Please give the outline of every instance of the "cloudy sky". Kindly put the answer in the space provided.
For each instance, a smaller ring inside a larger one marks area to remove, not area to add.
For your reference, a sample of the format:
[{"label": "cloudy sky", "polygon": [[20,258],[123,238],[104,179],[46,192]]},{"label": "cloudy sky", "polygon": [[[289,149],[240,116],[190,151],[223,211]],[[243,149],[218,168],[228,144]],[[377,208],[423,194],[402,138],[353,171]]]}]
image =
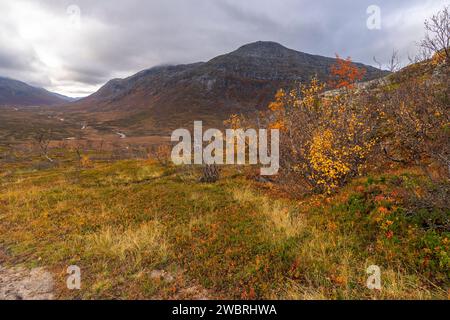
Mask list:
[{"label": "cloudy sky", "polygon": [[[244,44],[259,40],[272,40],[296,50],[328,56],[338,53],[342,56],[350,56],[356,61],[373,64],[373,55],[380,61],[387,61],[394,48],[398,50],[402,59],[406,63],[408,54],[413,55],[416,49],[415,43],[424,35],[423,20],[450,3],[450,0],[312,0],[108,0],[0,0],[0,75],[20,80],[69,96],[84,96],[93,92],[111,78],[125,77],[155,65],[185,63],[208,60],[220,54],[232,51]],[[380,29],[376,29],[376,13],[368,8],[374,5],[380,9]]]}]

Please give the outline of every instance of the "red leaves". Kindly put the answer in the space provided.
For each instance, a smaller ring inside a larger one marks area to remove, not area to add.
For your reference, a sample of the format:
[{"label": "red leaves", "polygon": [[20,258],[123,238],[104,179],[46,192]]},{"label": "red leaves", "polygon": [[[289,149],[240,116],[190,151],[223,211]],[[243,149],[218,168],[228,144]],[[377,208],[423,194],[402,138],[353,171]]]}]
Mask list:
[{"label": "red leaves", "polygon": [[340,58],[338,54],[336,54],[336,63],[331,68],[331,78],[328,84],[333,88],[351,88],[355,82],[362,80],[366,72],[365,68],[359,68],[354,64],[352,62],[351,58],[344,59]]},{"label": "red leaves", "polygon": [[241,295],[241,299],[246,300],[254,300],[256,299],[256,295],[255,291],[253,287],[250,287],[248,291],[245,288],[243,291]]}]

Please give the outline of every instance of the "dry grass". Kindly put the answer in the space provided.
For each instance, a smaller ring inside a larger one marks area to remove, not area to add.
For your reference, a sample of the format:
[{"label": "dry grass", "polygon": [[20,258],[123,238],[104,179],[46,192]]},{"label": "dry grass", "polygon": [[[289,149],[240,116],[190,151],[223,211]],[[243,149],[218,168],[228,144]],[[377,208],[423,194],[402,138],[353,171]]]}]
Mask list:
[{"label": "dry grass", "polygon": [[233,199],[244,204],[254,206],[255,210],[261,215],[266,217],[270,220],[266,227],[271,234],[275,228],[275,229],[282,232],[286,237],[293,237],[299,234],[304,226],[304,218],[299,215],[299,210],[294,206],[283,201],[273,199],[268,196],[257,194],[250,186],[245,188],[237,188],[233,189]]},{"label": "dry grass", "polygon": [[[397,186],[379,181],[368,186],[368,178],[360,179],[331,197],[308,197],[301,202],[266,192],[240,174],[226,174],[217,184],[199,184],[193,170],[183,172],[144,161],[119,161],[114,163],[94,162],[92,168],[82,170],[77,180],[68,179],[72,167],[62,167],[39,171],[15,170],[1,181],[0,206],[0,250],[6,253],[5,264],[15,265],[19,262],[32,266],[45,266],[61,276],[58,296],[64,298],[104,299],[109,298],[173,298],[186,286],[197,283],[222,298],[327,299],[446,299],[445,274],[436,280],[440,270],[438,266],[431,272],[421,267],[421,248],[416,246],[423,235],[418,229],[410,236],[402,231],[403,226],[399,224],[394,231],[398,238],[386,239],[382,221],[373,226],[371,215],[381,205],[387,208],[401,206],[400,200],[389,200],[393,204],[373,202],[378,195],[370,193],[378,188],[386,200]],[[83,273],[83,291],[74,292],[65,289],[65,268],[72,264],[80,265]],[[368,290],[365,284],[367,278],[366,269],[371,264],[380,265],[382,272],[382,292]],[[171,283],[155,280],[149,276],[156,269],[162,269],[184,276]],[[431,237],[430,246],[442,240]],[[414,178],[405,179],[409,185]]]},{"label": "dry grass", "polygon": [[164,262],[168,257],[168,246],[164,236],[164,228],[158,221],[151,221],[144,224],[123,230],[119,228],[107,227],[91,235],[87,236],[84,241],[86,246],[86,251],[92,255],[104,259],[118,259],[122,262],[132,263],[136,266],[144,264],[150,268]]}]

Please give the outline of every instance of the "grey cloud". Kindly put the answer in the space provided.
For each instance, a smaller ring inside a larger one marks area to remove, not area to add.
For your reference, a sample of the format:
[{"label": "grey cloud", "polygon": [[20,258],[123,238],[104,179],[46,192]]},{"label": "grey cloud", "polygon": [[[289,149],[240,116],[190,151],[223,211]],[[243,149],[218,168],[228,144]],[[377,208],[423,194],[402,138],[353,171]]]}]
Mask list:
[{"label": "grey cloud", "polygon": [[[81,10],[81,30],[79,36],[75,31],[68,36],[69,40],[53,43],[48,48],[48,52],[56,55],[62,62],[60,68],[48,67],[33,50],[41,39],[29,43],[24,39],[23,47],[30,47],[29,51],[15,51],[4,46],[0,47],[0,70],[20,70],[34,60],[34,82],[38,74],[47,74],[41,83],[47,83],[47,89],[55,88],[64,91],[64,86],[72,86],[69,91],[74,92],[73,86],[78,86],[77,92],[89,91],[94,86],[99,86],[111,78],[126,76],[158,64],[188,63],[208,60],[219,54],[229,52],[246,43],[259,40],[271,40],[300,51],[330,56],[339,53],[344,56],[350,55],[357,61],[373,64],[372,56],[376,56],[381,60],[386,60],[393,48],[398,49],[404,58],[414,50],[414,41],[419,41],[423,27],[423,17],[420,12],[433,12],[447,4],[450,0],[399,0],[395,1],[381,0],[336,1],[332,0],[315,1],[297,0],[272,1],[268,0],[168,0],[131,0],[127,1],[117,0],[90,1],[86,0],[24,0],[23,2],[37,3],[40,10],[63,21],[67,14],[66,10],[69,5],[76,4]],[[382,30],[369,31],[366,26],[367,15],[366,9],[371,4],[379,5],[382,15]],[[12,15],[5,15],[2,24],[8,23],[9,30],[20,29]],[[2,43],[6,40],[0,31]],[[12,35],[14,31],[2,31]],[[51,38],[53,30],[48,30]],[[28,81],[26,76],[21,80]]]}]

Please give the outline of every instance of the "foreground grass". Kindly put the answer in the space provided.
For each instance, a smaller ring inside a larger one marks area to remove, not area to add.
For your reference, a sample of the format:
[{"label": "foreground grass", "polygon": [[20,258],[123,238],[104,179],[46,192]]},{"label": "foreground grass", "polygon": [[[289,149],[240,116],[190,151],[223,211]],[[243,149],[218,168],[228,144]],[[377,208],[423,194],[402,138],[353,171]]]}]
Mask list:
[{"label": "foreground grass", "polygon": [[[449,279],[449,233],[423,229],[417,222],[403,214],[404,192],[408,183],[413,185],[420,179],[411,175],[379,177],[356,181],[332,198],[310,196],[301,201],[284,198],[271,192],[272,185],[259,185],[234,172],[226,172],[224,178],[217,184],[200,184],[194,172],[177,168],[164,168],[147,161],[121,161],[113,163],[96,163],[80,171],[68,165],[46,170],[14,170],[7,175],[1,175],[0,214],[0,247],[7,265],[47,266],[57,277],[59,298],[102,298],[140,299],[193,298],[193,292],[205,287],[208,298],[281,299],[366,299],[375,298],[408,299],[447,298]],[[70,291],[65,288],[66,267],[75,264],[82,269],[82,290]],[[382,271],[382,291],[372,291],[366,288],[367,266],[378,264]],[[152,277],[155,270],[164,270],[172,275],[172,279]],[[403,183],[400,188],[397,179],[402,179]]]}]

